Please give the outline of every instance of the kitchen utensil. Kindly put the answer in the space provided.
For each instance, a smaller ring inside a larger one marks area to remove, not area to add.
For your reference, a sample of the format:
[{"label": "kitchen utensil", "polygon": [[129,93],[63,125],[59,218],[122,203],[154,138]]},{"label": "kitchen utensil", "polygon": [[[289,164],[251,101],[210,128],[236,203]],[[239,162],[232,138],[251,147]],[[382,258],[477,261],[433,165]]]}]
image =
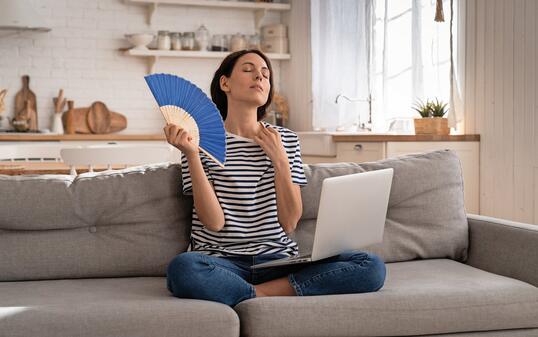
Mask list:
[{"label": "kitchen utensil", "polygon": [[127,126],[127,118],[121,114],[116,112],[110,111],[110,125],[108,131],[107,129],[107,133],[111,133],[120,131],[126,128]]},{"label": "kitchen utensil", "polygon": [[[37,117],[36,96],[29,88],[30,78],[27,74],[22,77],[23,88],[16,94],[15,101],[15,115],[21,113],[25,113],[29,114],[27,118],[29,121],[29,126],[30,130],[37,130],[38,125],[37,121]],[[28,104],[29,109],[26,109]]]},{"label": "kitchen utensil", "polygon": [[54,109],[54,113],[52,117],[52,126],[51,128],[53,133],[59,134],[63,134],[64,132],[62,120],[62,113],[66,104],[66,99],[64,98],[64,94],[63,89],[60,89],[59,92],[58,97],[53,98]]},{"label": "kitchen utensil", "polygon": [[96,101],[91,105],[87,114],[87,121],[88,127],[92,133],[99,134],[107,133],[110,126],[111,117],[108,109],[105,104],[99,101]]},{"label": "kitchen utensil", "polygon": [[68,101],[69,110],[64,113],[62,118],[65,131],[68,134],[74,134],[78,133],[85,134],[89,134],[93,133],[89,126],[88,120],[91,120],[92,126],[97,130],[101,130],[105,128],[101,125],[104,123],[101,116],[103,113],[101,103],[107,111],[109,111],[109,126],[103,133],[108,133],[117,132],[125,129],[127,125],[127,121],[126,117],[119,113],[110,111],[103,102],[95,102],[92,104],[95,108],[91,115],[90,112],[91,107],[74,108],[74,101]]},{"label": "kitchen utensil", "polygon": [[151,34],[125,34],[126,39],[134,46],[133,49],[146,50],[148,49],[147,46],[149,44],[153,41],[155,35]]}]

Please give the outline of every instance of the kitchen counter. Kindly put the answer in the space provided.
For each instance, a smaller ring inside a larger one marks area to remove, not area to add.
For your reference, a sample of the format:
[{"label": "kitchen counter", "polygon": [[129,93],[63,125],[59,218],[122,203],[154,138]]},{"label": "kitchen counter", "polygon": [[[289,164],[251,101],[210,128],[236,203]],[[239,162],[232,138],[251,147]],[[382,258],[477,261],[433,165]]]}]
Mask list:
[{"label": "kitchen counter", "polygon": [[164,133],[162,134],[58,134],[36,133],[0,133],[0,142],[3,141],[103,141],[114,140],[123,141],[162,141],[166,140]]},{"label": "kitchen counter", "polygon": [[308,131],[306,132],[298,132],[299,135],[308,136],[314,136],[318,135],[331,136],[333,142],[376,142],[399,141],[408,141],[412,142],[421,141],[480,141],[480,134],[456,135],[425,135],[403,134],[381,133],[357,133],[335,132],[322,132]]},{"label": "kitchen counter", "polygon": [[[0,141],[81,141],[118,140],[141,141],[161,141],[165,140],[164,134],[102,134],[98,135],[92,134],[57,134],[35,133],[0,133]],[[406,135],[367,133],[350,133],[336,132],[332,133],[320,132],[299,132],[300,135],[331,135],[333,142],[369,142],[402,141],[480,141],[480,135],[476,134],[464,135]]]}]

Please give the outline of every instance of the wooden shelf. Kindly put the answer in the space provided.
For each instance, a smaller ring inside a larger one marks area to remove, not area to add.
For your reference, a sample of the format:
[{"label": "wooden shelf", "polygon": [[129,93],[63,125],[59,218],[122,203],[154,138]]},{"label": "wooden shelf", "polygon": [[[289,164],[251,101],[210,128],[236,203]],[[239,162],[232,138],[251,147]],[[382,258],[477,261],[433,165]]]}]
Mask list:
[{"label": "wooden shelf", "polygon": [[[123,53],[123,55],[130,56],[148,57],[148,74],[155,73],[156,64],[160,57],[192,58],[213,58],[222,59],[227,56],[230,52],[193,51],[182,51],[146,49],[148,50],[140,49],[120,49]],[[283,54],[267,53],[266,56],[273,60],[288,60],[291,58],[290,54]]]},{"label": "wooden shelf", "polygon": [[3,141],[166,141],[164,134],[45,134],[37,133],[33,134],[29,133],[0,133],[0,143]]},{"label": "wooden shelf", "polygon": [[259,29],[260,23],[267,11],[271,10],[274,11],[289,11],[291,8],[291,4],[287,3],[265,3],[261,2],[239,1],[206,0],[205,0],[124,0],[128,3],[147,5],[148,9],[148,24],[151,25],[156,11],[159,5],[189,6],[198,7],[203,7],[227,9],[233,9],[252,10],[255,12],[256,28]]},{"label": "wooden shelf", "polygon": [[288,3],[270,3],[264,2],[242,1],[230,1],[208,0],[127,0],[127,2],[151,5],[152,4],[176,5],[185,6],[210,7],[215,8],[227,8],[236,9],[257,10],[262,9],[280,11],[290,10],[292,6]]}]

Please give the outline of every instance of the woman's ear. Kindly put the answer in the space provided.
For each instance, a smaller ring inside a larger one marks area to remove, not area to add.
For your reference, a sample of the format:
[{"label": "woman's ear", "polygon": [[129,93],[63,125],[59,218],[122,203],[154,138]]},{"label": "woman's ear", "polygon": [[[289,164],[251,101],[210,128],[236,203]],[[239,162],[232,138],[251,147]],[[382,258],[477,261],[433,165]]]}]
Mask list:
[{"label": "woman's ear", "polygon": [[230,90],[228,84],[228,78],[224,75],[222,75],[219,80],[220,87],[223,92],[229,92]]}]

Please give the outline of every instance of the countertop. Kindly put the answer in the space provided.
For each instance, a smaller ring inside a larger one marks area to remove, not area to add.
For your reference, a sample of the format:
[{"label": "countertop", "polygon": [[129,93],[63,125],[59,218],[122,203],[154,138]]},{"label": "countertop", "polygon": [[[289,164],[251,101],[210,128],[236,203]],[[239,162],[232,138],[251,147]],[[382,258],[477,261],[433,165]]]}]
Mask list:
[{"label": "countertop", "polygon": [[[102,134],[98,135],[94,134],[56,134],[36,133],[32,134],[28,133],[0,133],[0,141],[83,141],[115,140],[122,141],[165,141],[165,134]],[[334,142],[354,142],[358,141],[369,142],[398,141],[480,141],[480,135],[476,134],[462,135],[408,135],[386,134],[348,133],[337,132],[333,133],[318,133],[321,134],[330,134]],[[299,132],[299,134],[307,134],[312,135],[317,132]]]},{"label": "countertop", "polygon": [[166,140],[164,134],[58,134],[36,133],[0,133],[0,141],[92,141],[107,140],[148,141],[162,141]]}]

